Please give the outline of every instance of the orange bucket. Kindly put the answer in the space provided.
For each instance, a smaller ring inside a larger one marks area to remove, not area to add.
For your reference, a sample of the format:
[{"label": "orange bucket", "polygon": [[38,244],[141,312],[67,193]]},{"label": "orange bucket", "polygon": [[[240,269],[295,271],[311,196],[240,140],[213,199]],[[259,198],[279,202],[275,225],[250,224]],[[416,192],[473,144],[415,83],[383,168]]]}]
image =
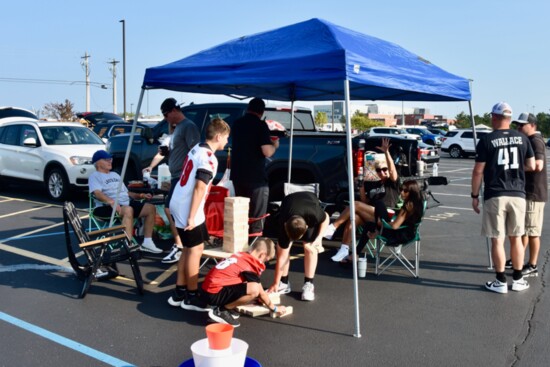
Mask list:
[{"label": "orange bucket", "polygon": [[234,330],[234,328],[232,325],[219,323],[214,323],[206,326],[206,333],[210,349],[217,350],[221,350],[230,348]]}]

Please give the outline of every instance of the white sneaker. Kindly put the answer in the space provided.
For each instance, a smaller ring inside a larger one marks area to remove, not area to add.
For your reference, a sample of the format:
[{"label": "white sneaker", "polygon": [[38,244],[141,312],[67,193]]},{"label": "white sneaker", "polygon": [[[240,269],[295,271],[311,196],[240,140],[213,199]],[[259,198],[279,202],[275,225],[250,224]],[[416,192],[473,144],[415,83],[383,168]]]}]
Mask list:
[{"label": "white sneaker", "polygon": [[152,243],[147,244],[143,243],[140,248],[142,252],[143,251],[151,253],[158,254],[163,252],[163,250],[157,247],[156,246],[155,244],[151,242]]},{"label": "white sneaker", "polygon": [[336,227],[331,222],[327,228],[324,233],[323,237],[328,240],[331,240],[336,230]]},{"label": "white sneaker", "polygon": [[513,280],[512,286],[512,290],[515,291],[521,291],[525,290],[529,288],[529,284],[524,278],[517,280]]},{"label": "white sneaker", "polygon": [[315,298],[314,290],[314,286],[313,283],[309,282],[305,282],[303,287],[302,290],[302,294],[301,299],[305,301],[313,301]]},{"label": "white sneaker", "polygon": [[281,280],[278,285],[278,287],[277,292],[280,294],[287,294],[291,292],[291,289],[290,282],[287,283],[283,283]]},{"label": "white sneaker", "polygon": [[504,294],[508,292],[508,286],[506,282],[501,282],[497,279],[491,282],[486,282],[485,286],[488,290],[499,293]]},{"label": "white sneaker", "polygon": [[174,245],[171,250],[169,254],[165,257],[163,258],[161,262],[164,263],[169,264],[178,262],[181,256],[181,249],[175,245]]},{"label": "white sneaker", "polygon": [[349,246],[344,244],[342,244],[340,248],[336,254],[330,259],[335,262],[339,262],[349,255]]}]

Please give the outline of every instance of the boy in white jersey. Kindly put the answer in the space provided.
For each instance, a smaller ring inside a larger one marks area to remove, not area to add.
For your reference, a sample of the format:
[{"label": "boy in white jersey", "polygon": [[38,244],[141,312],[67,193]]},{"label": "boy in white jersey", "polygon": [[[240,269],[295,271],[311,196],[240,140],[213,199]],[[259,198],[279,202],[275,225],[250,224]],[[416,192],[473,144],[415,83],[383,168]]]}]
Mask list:
[{"label": "boy in white jersey", "polygon": [[214,153],[218,150],[222,150],[228,142],[230,127],[225,121],[219,118],[214,118],[206,128],[206,142],[198,144],[191,149],[183,165],[183,170],[179,180],[175,186],[170,202],[170,210],[184,247],[183,252],[178,263],[176,287],[173,295],[169,298],[168,302],[171,306],[180,307],[188,310],[203,311],[208,311],[207,305],[198,297],[198,278],[200,263],[205,241],[209,238],[205,222],[204,208],[206,196],[217,170],[218,162]]}]

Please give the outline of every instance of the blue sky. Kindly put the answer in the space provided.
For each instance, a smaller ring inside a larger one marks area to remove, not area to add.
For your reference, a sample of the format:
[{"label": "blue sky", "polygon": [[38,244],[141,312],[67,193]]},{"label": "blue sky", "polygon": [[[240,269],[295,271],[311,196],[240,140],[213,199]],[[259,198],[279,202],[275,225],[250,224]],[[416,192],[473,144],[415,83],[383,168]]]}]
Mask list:
[{"label": "blue sky", "polygon": [[[548,27],[550,0],[475,0],[447,1],[417,0],[369,1],[281,0],[268,2],[243,0],[231,1],[166,1],[124,0],[62,1],[21,0],[3,2],[0,20],[0,106],[12,105],[36,110],[51,102],[73,101],[76,111],[85,111],[85,75],[80,59],[87,52],[90,56],[91,83],[112,83],[108,61],[114,59],[122,61],[122,19],[126,20],[126,110],[136,109],[144,73],[147,67],[162,65],[241,36],[261,32],[313,18],[322,18],[339,25],[395,43],[450,72],[473,80],[473,107],[475,115],[488,112],[493,104],[505,100],[513,106],[515,116],[524,111],[550,113],[550,31]],[[141,110],[147,114],[157,114],[163,99],[171,95],[184,103],[228,100],[224,97],[159,91],[148,91]],[[433,103],[405,102],[406,107],[418,106],[430,108],[431,112],[451,118],[468,108],[466,103]],[[113,111],[112,91],[91,87],[91,110]],[[122,63],[118,63],[117,101],[119,113],[123,110]],[[68,81],[64,84],[14,82],[13,79]]]}]

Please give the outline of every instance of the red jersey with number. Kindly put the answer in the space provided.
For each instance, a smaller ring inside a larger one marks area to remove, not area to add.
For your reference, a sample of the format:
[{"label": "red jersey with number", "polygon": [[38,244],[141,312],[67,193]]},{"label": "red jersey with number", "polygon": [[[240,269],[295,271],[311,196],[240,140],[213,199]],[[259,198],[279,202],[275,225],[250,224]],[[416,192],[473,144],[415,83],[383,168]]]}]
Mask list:
[{"label": "red jersey with number", "polygon": [[241,252],[236,254],[235,254],[219,263],[209,271],[202,285],[202,289],[208,293],[215,294],[219,292],[223,287],[242,283],[245,281],[241,274],[244,272],[252,272],[260,276],[265,269],[265,265],[261,262],[257,258],[246,252]]},{"label": "red jersey with number", "polygon": [[[196,144],[189,152],[184,162],[181,176],[174,189],[169,206],[171,214],[174,218],[176,227],[184,229],[187,225],[195,186],[197,181],[197,177],[209,177],[209,181],[205,182],[209,188],[217,171],[218,163],[217,159],[214,153],[207,144]],[[205,200],[208,190],[208,188],[201,200],[199,208],[196,213],[194,219],[195,225],[202,224],[205,220],[204,208]],[[206,173],[206,175],[201,175],[201,173]]]}]

